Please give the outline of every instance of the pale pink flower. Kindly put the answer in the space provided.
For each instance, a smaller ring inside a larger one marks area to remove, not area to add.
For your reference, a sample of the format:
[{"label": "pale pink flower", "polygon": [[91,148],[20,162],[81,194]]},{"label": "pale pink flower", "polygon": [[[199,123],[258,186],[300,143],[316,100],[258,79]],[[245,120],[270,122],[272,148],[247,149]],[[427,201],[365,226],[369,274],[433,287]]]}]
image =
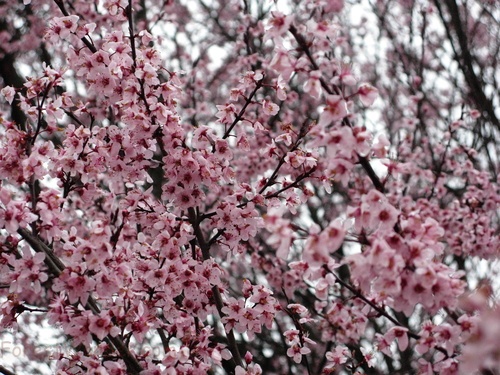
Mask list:
[{"label": "pale pink flower", "polygon": [[388,149],[390,145],[390,143],[386,136],[382,134],[377,137],[377,141],[373,144],[372,148],[373,156],[381,158],[386,157]]},{"label": "pale pink flower", "polygon": [[[99,316],[91,315],[89,318],[90,322],[89,327],[89,331],[96,335],[102,341],[110,332],[113,326],[111,319],[108,313],[102,312]],[[113,330],[113,336],[120,332],[118,327],[113,327],[119,330]]]},{"label": "pale pink flower", "polygon": [[237,366],[235,369],[235,375],[260,375],[263,373],[261,368],[260,365],[256,364],[249,364],[245,370],[242,366]]},{"label": "pale pink flower", "polygon": [[361,347],[360,349],[368,366],[371,367],[372,367],[376,364],[376,360],[375,353],[371,350]]},{"label": "pale pink flower", "polygon": [[221,139],[217,139],[215,142],[215,150],[217,155],[226,160],[231,160],[233,156],[233,154],[231,150],[227,141]]},{"label": "pale pink flower", "polygon": [[378,96],[378,91],[376,88],[369,84],[363,84],[358,88],[358,92],[359,98],[363,105],[367,107],[372,105]]},{"label": "pale pink flower", "polygon": [[326,105],[324,109],[319,118],[318,125],[325,126],[342,119],[347,115],[347,110],[346,103],[342,96],[338,95],[328,95],[326,99]]},{"label": "pale pink flower", "polygon": [[304,91],[306,92],[313,97],[317,99],[319,99],[322,93],[322,89],[320,80],[321,76],[321,72],[319,70],[315,70],[310,73],[309,78],[305,83],[304,86]]},{"label": "pale pink flower", "polygon": [[409,342],[408,333],[408,329],[405,327],[401,327],[395,326],[390,329],[384,336],[385,340],[390,343],[394,341],[395,338],[398,342],[398,346],[400,351],[405,351],[408,346]]},{"label": "pale pink flower", "polygon": [[242,76],[239,82],[241,83],[239,87],[239,89],[253,88],[257,82],[261,81],[264,77],[261,71],[246,71]]},{"label": "pale pink flower", "polygon": [[262,103],[262,106],[265,114],[271,116],[273,116],[277,114],[279,110],[279,106],[274,103],[273,104],[270,100],[264,99]]},{"label": "pale pink flower", "polygon": [[217,105],[218,113],[217,111],[216,116],[222,124],[228,124],[233,122],[236,117],[236,107],[231,103],[229,103],[225,105]]},{"label": "pale pink flower", "polygon": [[293,359],[295,363],[300,363],[302,360],[302,356],[311,353],[310,349],[306,347],[302,347],[298,344],[293,344],[287,351],[287,355]]},{"label": "pale pink flower", "polygon": [[269,67],[277,72],[282,77],[285,82],[288,82],[294,70],[293,64],[292,62],[292,58],[289,53],[285,48],[279,47],[274,51],[274,56],[270,63]]},{"label": "pale pink flower", "polygon": [[79,17],[75,15],[69,15],[71,16],[57,17],[53,18],[48,29],[45,34],[46,39],[53,43],[57,42],[59,39],[63,39],[67,38],[70,34],[75,32],[77,30]]},{"label": "pale pink flower", "polygon": [[325,356],[327,360],[333,362],[334,365],[339,365],[345,363],[346,363],[349,358],[349,350],[347,347],[343,346],[336,346],[334,350],[332,351],[327,352]]},{"label": "pale pink flower", "polygon": [[282,12],[275,11],[270,13],[272,16],[269,21],[269,27],[266,32],[266,38],[280,37],[287,32],[295,16],[291,15],[285,16]]},{"label": "pale pink flower", "polygon": [[12,102],[14,98],[16,92],[14,88],[10,86],[5,86],[1,91],[2,94],[10,105]]},{"label": "pale pink flower", "polygon": [[398,210],[388,203],[384,203],[371,210],[372,214],[371,219],[371,224],[373,228],[377,227],[382,230],[389,230],[393,228],[396,223],[398,218],[399,212]]},{"label": "pale pink flower", "polygon": [[280,74],[277,80],[275,87],[277,94],[278,99],[283,101],[287,99],[286,88],[286,83],[281,74]]}]

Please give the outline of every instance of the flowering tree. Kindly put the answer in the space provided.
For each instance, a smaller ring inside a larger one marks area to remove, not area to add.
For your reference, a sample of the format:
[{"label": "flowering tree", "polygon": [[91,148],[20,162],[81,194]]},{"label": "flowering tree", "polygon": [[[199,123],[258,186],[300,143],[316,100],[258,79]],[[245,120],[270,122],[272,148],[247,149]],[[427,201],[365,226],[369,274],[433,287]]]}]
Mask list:
[{"label": "flowering tree", "polygon": [[[0,111],[0,349],[0,373],[117,374],[412,374],[494,373],[500,366],[500,312],[495,299],[499,237],[498,182],[500,9],[494,0],[388,0],[384,1],[302,0],[279,1],[241,0],[101,0],[0,1],[0,72],[2,83]],[[8,349],[21,346],[22,356]]]}]

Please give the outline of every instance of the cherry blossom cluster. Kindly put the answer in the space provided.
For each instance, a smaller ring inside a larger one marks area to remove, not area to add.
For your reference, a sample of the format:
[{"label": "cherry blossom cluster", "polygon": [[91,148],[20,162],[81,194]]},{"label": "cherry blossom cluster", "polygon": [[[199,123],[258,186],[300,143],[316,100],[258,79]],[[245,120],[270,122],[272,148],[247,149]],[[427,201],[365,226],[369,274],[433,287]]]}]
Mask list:
[{"label": "cherry blossom cluster", "polygon": [[[494,108],[498,66],[488,62],[498,45],[486,25],[497,14],[489,2],[426,2],[402,1],[350,4],[342,0],[311,0],[262,3],[258,1],[205,1],[107,0],[96,4],[81,0],[41,0],[0,6],[8,21],[0,33],[0,260],[0,326],[27,348],[11,369],[63,374],[273,374],[398,373],[453,374],[491,371],[498,367],[498,310],[494,276],[500,249],[498,169],[498,117]],[[38,350],[38,332],[30,328],[52,326],[50,335],[65,349],[49,356]],[[8,373],[0,359],[0,372]],[[465,28],[472,39],[462,38]]]}]

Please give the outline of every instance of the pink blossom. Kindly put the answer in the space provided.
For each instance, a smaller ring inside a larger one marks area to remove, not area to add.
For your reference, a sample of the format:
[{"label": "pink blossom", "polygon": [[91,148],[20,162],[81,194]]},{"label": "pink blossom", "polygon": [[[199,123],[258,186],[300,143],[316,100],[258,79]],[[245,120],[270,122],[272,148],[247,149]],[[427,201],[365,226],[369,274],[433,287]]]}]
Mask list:
[{"label": "pink blossom", "polygon": [[326,105],[324,109],[319,118],[318,125],[323,126],[331,124],[332,122],[336,122],[344,118],[347,114],[346,102],[344,100],[341,95],[328,95],[326,98]]},{"label": "pink blossom", "polygon": [[381,135],[377,137],[376,141],[372,147],[372,149],[374,156],[381,158],[386,157],[388,148],[390,145],[390,143],[385,135]]},{"label": "pink blossom", "polygon": [[242,76],[240,80],[241,86],[238,88],[243,89],[251,88],[253,89],[256,83],[262,80],[264,76],[263,75],[261,71],[246,71]]},{"label": "pink blossom", "polygon": [[215,141],[215,148],[216,152],[219,156],[225,160],[231,160],[233,156],[230,148],[227,141],[219,139]]},{"label": "pink blossom", "polygon": [[2,195],[0,199],[5,206],[4,207],[0,206],[0,228],[4,228],[12,232],[16,232],[18,228],[24,228],[30,223],[36,220],[37,216],[30,212],[29,208],[23,203],[18,201],[10,200],[10,197],[7,198],[8,192],[0,187],[0,191]]},{"label": "pink blossom", "polygon": [[368,107],[372,105],[378,96],[378,90],[374,87],[369,84],[363,84],[359,86],[358,91],[359,98],[363,105]]},{"label": "pink blossom", "polygon": [[68,296],[70,303],[75,303],[80,300],[82,304],[86,304],[89,297],[89,293],[96,284],[95,280],[80,274],[84,270],[80,269],[71,270],[70,268],[66,268],[62,274],[55,280],[52,289],[56,292],[64,291]]},{"label": "pink blossom", "polygon": [[399,327],[395,326],[397,327],[392,327],[385,335],[384,337],[386,341],[390,343],[391,342],[395,339],[397,340],[399,349],[402,351],[406,350],[408,346],[409,342],[408,334],[408,329],[404,327]]},{"label": "pink blossom", "polygon": [[348,65],[344,64],[341,65],[340,73],[331,80],[332,82],[333,83],[338,85],[342,84],[348,86],[354,86],[356,83],[356,79],[353,74],[352,72],[352,68]]},{"label": "pink blossom", "polygon": [[242,366],[237,366],[235,370],[235,374],[238,375],[260,375],[263,373],[261,368],[260,365],[256,364],[249,364],[245,370]]},{"label": "pink blossom", "polygon": [[369,367],[373,367],[376,363],[376,360],[375,353],[372,351],[363,347],[360,348],[360,349],[366,362]]},{"label": "pink blossom", "polygon": [[282,13],[274,10],[271,14],[272,16],[269,22],[269,27],[266,34],[267,38],[271,37],[273,38],[280,37],[287,32],[289,27],[293,21],[294,17],[291,15],[286,16]]},{"label": "pink blossom", "polygon": [[389,204],[388,204],[378,206],[372,213],[371,216],[371,227],[377,227],[382,230],[389,230],[394,226],[397,221],[398,215],[398,210]]},{"label": "pink blossom", "polygon": [[306,92],[313,97],[317,99],[319,99],[322,93],[321,83],[320,80],[321,76],[321,72],[319,71],[312,71],[310,74],[309,79],[305,82],[304,87],[304,91]]},{"label": "pink blossom", "polygon": [[279,73],[285,82],[288,82],[294,70],[292,59],[287,50],[279,46],[278,46],[270,63],[270,68]]},{"label": "pink blossom", "polygon": [[5,86],[1,91],[2,94],[5,98],[9,104],[12,104],[16,92],[14,88],[10,86]]},{"label": "pink blossom", "polygon": [[119,328],[112,325],[110,316],[106,313],[102,313],[98,316],[92,316],[89,318],[90,322],[89,327],[89,331],[96,335],[101,341],[111,332],[112,336],[116,336],[119,332]]},{"label": "pink blossom", "polygon": [[[408,0],[371,2],[369,7],[341,0],[187,2],[170,0],[129,4],[129,0],[105,0],[97,4],[87,1],[1,5],[4,26],[0,32],[3,82],[0,121],[0,328],[25,351],[20,357],[2,345],[13,371],[19,367],[42,373],[45,360],[38,328],[52,325],[55,340],[63,346],[51,356],[54,373],[138,374],[277,373],[332,373],[393,371],[449,374],[495,371],[498,366],[498,310],[494,267],[498,254],[498,173],[495,143],[495,105],[499,100],[495,84],[498,25],[492,1],[462,2],[458,22],[448,8]],[[484,88],[472,81],[459,56],[467,56]],[[468,31],[467,49],[456,40],[454,27]]]},{"label": "pink blossom", "polygon": [[53,18],[49,28],[46,30],[45,37],[48,40],[52,43],[56,42],[60,39],[64,39],[68,37],[71,33],[75,33],[78,26],[79,17],[75,15],[69,15],[71,16],[57,17]]},{"label": "pink blossom", "polygon": [[216,106],[219,111],[217,112],[216,116],[219,120],[219,121],[224,124],[228,124],[235,120],[236,114],[236,107],[232,104],[228,104],[224,105],[218,105]]},{"label": "pink blossom", "polygon": [[287,99],[286,88],[286,83],[282,76],[280,75],[277,80],[276,83],[275,89],[277,94],[278,99],[283,101]]},{"label": "pink blossom", "polygon": [[334,366],[346,363],[349,358],[349,350],[347,347],[343,346],[336,346],[334,350],[332,351],[327,352],[325,358],[329,361],[333,362]]},{"label": "pink blossom", "polygon": [[356,146],[356,139],[354,138],[352,129],[348,127],[341,127],[331,131],[325,136],[326,144],[328,151],[333,155],[337,157],[342,156],[349,158],[354,150]]},{"label": "pink blossom", "polygon": [[28,247],[23,247],[22,251],[23,255],[23,258],[17,259],[10,258],[9,263],[16,271],[13,275],[13,279],[11,282],[9,292],[20,293],[27,289],[31,288],[36,293],[40,293],[42,289],[41,284],[48,280],[48,276],[45,271],[45,267],[43,263],[45,257],[45,253],[37,253],[33,255]]},{"label": "pink blossom", "polygon": [[263,99],[262,105],[264,112],[266,115],[273,116],[277,114],[279,110],[279,106],[274,103],[270,102],[270,101],[265,99],[264,101]]},{"label": "pink blossom", "polygon": [[309,155],[301,150],[298,150],[294,152],[288,152],[285,158],[285,162],[290,163],[291,167],[297,168],[303,165],[310,168],[316,165],[316,163],[317,159],[310,155]]},{"label": "pink blossom", "polygon": [[310,349],[306,347],[302,347],[298,344],[293,344],[287,351],[287,355],[293,359],[295,363],[300,363],[302,360],[302,356],[311,353]]}]

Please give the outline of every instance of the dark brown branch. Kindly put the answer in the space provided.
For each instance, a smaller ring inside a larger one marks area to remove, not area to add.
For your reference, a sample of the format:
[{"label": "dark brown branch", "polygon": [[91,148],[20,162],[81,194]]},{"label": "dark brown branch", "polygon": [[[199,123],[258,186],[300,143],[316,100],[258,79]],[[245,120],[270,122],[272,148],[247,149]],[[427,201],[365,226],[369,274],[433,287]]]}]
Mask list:
[{"label": "dark brown branch", "polygon": [[[466,33],[463,28],[464,24],[461,19],[458,7],[454,0],[446,0],[444,3],[448,9],[451,20],[448,22],[446,21],[441,4],[443,3],[438,0],[433,0],[439,12],[440,17],[445,27],[448,38],[454,49],[455,55],[455,60],[457,61],[472,94],[472,98],[477,106],[484,113],[486,113],[489,119],[497,129],[500,129],[500,121],[496,116],[492,101],[486,97],[484,90],[483,85],[474,70],[474,59],[470,51],[471,49],[468,43],[468,38]],[[455,46],[454,38],[451,33],[452,29],[455,33],[460,49],[459,52]]]},{"label": "dark brown branch", "polygon": [[15,373],[11,371],[4,367],[5,366],[0,365],[0,373],[6,375],[16,375]]}]

